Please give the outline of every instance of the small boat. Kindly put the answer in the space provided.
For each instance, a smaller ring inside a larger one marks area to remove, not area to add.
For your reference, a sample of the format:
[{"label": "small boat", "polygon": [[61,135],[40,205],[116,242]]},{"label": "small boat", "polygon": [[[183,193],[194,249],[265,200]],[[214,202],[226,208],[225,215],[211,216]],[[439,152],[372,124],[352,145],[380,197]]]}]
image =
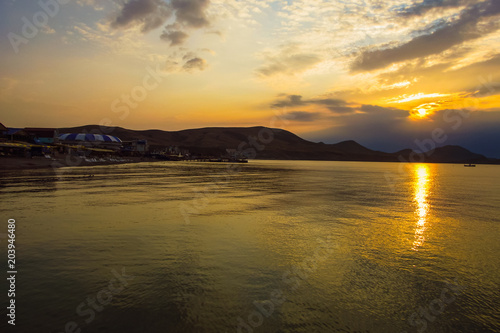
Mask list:
[{"label": "small boat", "polygon": [[464,167],[476,167],[476,165],[474,164],[468,163],[470,164],[465,164]]}]

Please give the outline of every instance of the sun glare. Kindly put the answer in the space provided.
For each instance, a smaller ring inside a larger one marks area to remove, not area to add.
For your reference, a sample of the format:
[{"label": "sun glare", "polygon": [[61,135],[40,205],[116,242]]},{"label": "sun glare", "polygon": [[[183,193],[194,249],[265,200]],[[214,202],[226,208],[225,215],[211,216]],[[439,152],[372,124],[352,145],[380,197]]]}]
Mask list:
[{"label": "sun glare", "polygon": [[423,117],[424,116],[427,114],[427,110],[423,109],[419,109],[418,112],[419,115]]},{"label": "sun glare", "polygon": [[424,119],[428,118],[434,114],[439,107],[439,103],[425,103],[427,104],[422,104],[414,108],[410,111],[410,115],[412,119],[417,120]]}]

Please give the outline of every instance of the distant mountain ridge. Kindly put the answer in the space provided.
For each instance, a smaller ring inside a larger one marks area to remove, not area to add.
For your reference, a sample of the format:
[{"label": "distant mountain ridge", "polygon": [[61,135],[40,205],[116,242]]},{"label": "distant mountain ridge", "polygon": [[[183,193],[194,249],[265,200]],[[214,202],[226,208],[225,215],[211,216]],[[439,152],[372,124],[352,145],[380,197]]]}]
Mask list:
[{"label": "distant mountain ridge", "polygon": [[[119,127],[103,128],[97,125],[87,125],[85,126],[59,129],[59,133],[88,133],[109,134],[119,137],[122,141],[141,140],[148,140],[149,144],[154,148],[174,146],[188,150],[194,154],[207,154],[216,156],[222,154],[228,149],[254,149],[256,159],[332,160],[345,161],[422,162],[445,163],[499,163],[499,160],[489,159],[482,155],[474,153],[460,146],[443,146],[424,153],[419,153],[410,149],[406,149],[393,153],[388,153],[369,149],[352,140],[345,141],[334,144],[315,143],[301,138],[295,134],[282,129],[272,129],[260,126],[254,127],[212,127],[174,131],[152,130],[132,130]],[[272,137],[263,141],[268,143],[259,142],[259,134],[266,133],[272,133]]]}]

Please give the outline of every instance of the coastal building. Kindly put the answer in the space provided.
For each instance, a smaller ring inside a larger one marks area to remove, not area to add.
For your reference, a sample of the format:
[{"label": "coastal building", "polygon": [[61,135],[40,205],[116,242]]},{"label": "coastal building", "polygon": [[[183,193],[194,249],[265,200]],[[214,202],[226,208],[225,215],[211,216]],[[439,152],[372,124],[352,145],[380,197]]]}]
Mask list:
[{"label": "coastal building", "polygon": [[1,123],[0,124],[0,141],[7,141],[8,139],[8,128]]},{"label": "coastal building", "polygon": [[180,148],[177,146],[170,146],[165,149],[165,153],[169,155],[184,156],[190,155],[190,153],[188,149],[184,149]]},{"label": "coastal building", "polygon": [[8,128],[6,132],[6,136],[8,140],[13,141],[19,141],[26,142],[30,141],[30,137],[29,135],[24,129],[20,128]]},{"label": "coastal building", "polygon": [[225,158],[229,160],[230,161],[243,162],[247,161],[247,157],[243,154],[241,150],[233,149],[226,149],[226,155],[223,156],[223,158]]},{"label": "coastal building", "polygon": [[31,153],[32,145],[28,143],[30,139],[29,135],[24,129],[20,128],[9,128],[0,123],[0,157],[32,157]]},{"label": "coastal building", "polygon": [[122,153],[124,153],[128,155],[143,155],[149,153],[149,148],[150,148],[147,140],[133,140],[131,141],[126,141],[122,142]]},{"label": "coastal building", "polygon": [[51,145],[57,142],[58,136],[58,132],[56,129],[50,128],[24,128],[24,130],[30,137],[33,142],[37,144],[47,144]]},{"label": "coastal building", "polygon": [[90,148],[110,150],[114,152],[120,151],[122,147],[122,141],[118,137],[109,135],[100,134],[78,133],[66,133],[58,136],[59,142],[65,145],[81,146],[86,148]]},{"label": "coastal building", "polygon": [[0,133],[3,137],[4,133],[5,132],[8,130],[7,127],[5,127],[1,122],[0,124]]}]

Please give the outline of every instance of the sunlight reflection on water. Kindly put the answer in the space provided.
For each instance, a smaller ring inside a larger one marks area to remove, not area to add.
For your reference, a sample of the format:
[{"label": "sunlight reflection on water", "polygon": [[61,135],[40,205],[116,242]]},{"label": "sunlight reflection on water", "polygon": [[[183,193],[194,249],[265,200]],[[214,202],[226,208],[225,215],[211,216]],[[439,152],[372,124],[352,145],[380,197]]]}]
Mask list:
[{"label": "sunlight reflection on water", "polygon": [[416,214],[418,218],[417,226],[415,232],[415,240],[412,249],[418,252],[418,248],[424,243],[425,239],[425,234],[427,220],[429,212],[429,205],[428,201],[429,191],[429,183],[430,179],[429,172],[429,166],[425,164],[419,164],[415,166],[415,186],[414,184],[415,192],[414,199],[416,203]]}]

